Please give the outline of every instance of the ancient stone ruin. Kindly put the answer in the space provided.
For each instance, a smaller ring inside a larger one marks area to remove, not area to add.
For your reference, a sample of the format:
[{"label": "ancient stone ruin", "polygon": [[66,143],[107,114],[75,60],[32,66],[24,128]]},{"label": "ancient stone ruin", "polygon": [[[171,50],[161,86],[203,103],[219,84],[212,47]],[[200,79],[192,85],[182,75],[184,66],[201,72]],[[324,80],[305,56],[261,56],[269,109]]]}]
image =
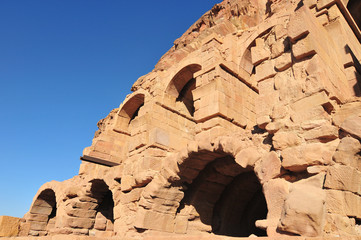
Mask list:
[{"label": "ancient stone ruin", "polygon": [[361,44],[361,0],[224,0],[206,13],[183,34],[160,60],[153,71],[137,80],[123,103],[99,123],[92,145],[84,149],[79,175],[63,182],[52,181],[43,185],[35,196],[29,211],[20,222],[18,236],[84,235],[102,238],[153,239],[186,239],[195,236],[216,239],[230,237],[265,236],[286,239],[293,236],[312,237],[350,239],[361,239]]}]

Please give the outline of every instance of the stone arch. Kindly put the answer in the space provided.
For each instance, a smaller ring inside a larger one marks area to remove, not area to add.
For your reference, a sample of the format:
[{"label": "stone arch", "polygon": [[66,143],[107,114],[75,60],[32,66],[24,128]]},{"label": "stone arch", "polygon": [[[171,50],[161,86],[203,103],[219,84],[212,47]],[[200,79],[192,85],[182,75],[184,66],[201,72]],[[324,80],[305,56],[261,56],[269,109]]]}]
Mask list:
[{"label": "stone arch", "polygon": [[[135,224],[136,228],[157,230],[170,232],[195,234],[205,232],[223,235],[240,237],[254,234],[265,237],[266,231],[255,228],[255,221],[266,219],[268,210],[266,201],[262,190],[262,186],[254,171],[254,167],[246,161],[254,162],[254,157],[247,156],[241,149],[248,151],[249,148],[256,149],[251,142],[246,141],[239,145],[239,139],[228,137],[210,143],[211,148],[201,146],[197,144],[166,159],[164,168],[145,189],[142,196],[137,220]],[[230,206],[224,207],[229,203],[236,205],[233,212],[228,211]],[[157,216],[161,221],[151,223],[147,220]],[[251,215],[255,216],[251,222],[247,221]],[[241,161],[239,155],[244,155]]]},{"label": "stone arch", "polygon": [[[180,166],[180,180],[184,192],[184,196],[177,210],[176,217],[186,217],[193,220],[187,224],[191,231],[200,231],[211,232],[215,234],[239,237],[246,237],[252,234],[256,234],[259,236],[266,236],[265,232],[255,227],[255,221],[265,219],[267,215],[267,205],[262,191],[262,187],[252,169],[248,167],[244,168],[235,162],[234,156],[221,152],[216,153],[205,151],[191,154]],[[255,217],[252,220],[251,216]]]},{"label": "stone arch", "polygon": [[194,101],[193,97],[192,90],[194,90],[196,86],[196,82],[194,76],[194,74],[202,69],[201,65],[197,64],[189,64],[178,71],[174,76],[168,85],[165,92],[176,99],[176,102],[182,102],[187,110],[188,114],[191,116],[193,116],[195,110],[194,107]]},{"label": "stone arch", "polygon": [[121,105],[117,115],[117,118],[115,122],[114,131],[127,134],[129,135],[128,128],[128,127],[132,120],[134,120],[138,115],[140,108],[144,105],[146,96],[145,92],[136,91],[131,95],[130,95],[128,99]]},{"label": "stone arch", "polygon": [[257,31],[254,31],[247,39],[242,45],[244,50],[243,54],[241,56],[240,65],[239,63],[239,68],[244,70],[250,75],[255,72],[254,71],[254,65],[252,62],[251,51],[251,47],[255,46],[255,40],[261,36],[262,36],[268,33],[271,29],[277,25],[284,25],[288,17],[289,16],[282,16],[271,22],[267,21],[257,26]]},{"label": "stone arch", "polygon": [[240,68],[244,69],[249,75],[251,75],[255,73],[255,65],[252,59],[251,48],[256,46],[256,39],[265,35],[271,31],[272,27],[270,27],[266,29],[261,33],[257,32],[257,35],[256,35],[252,37],[252,41],[248,41],[246,46],[247,46],[241,58],[240,64]]},{"label": "stone arch", "polygon": [[55,226],[56,217],[57,211],[57,205],[56,196],[54,190],[50,188],[44,188],[38,195],[35,199],[29,212],[28,220],[30,227],[29,235],[37,236],[38,235],[43,236],[49,234]]},{"label": "stone arch", "polygon": [[[96,214],[95,212],[95,217],[93,229],[95,236],[97,232],[113,232],[114,220],[114,201],[113,194],[108,185],[104,180],[100,179],[94,179],[89,181],[90,185],[90,188],[87,194],[97,205],[95,208]],[[89,234],[92,234],[91,229]]]}]

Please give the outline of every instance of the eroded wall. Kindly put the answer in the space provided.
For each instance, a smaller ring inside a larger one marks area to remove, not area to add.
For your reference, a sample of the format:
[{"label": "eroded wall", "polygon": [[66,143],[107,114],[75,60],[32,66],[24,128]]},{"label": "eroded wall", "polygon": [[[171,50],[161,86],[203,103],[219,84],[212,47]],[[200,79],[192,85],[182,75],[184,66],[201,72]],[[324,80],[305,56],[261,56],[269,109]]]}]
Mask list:
[{"label": "eroded wall", "polygon": [[239,1],[223,1],[196,22],[158,63],[155,70],[136,81],[130,94],[120,106],[98,123],[99,128],[90,147],[85,149],[83,159],[78,176],[61,183],[53,182],[45,184],[35,197],[29,212],[22,221],[20,235],[39,235],[72,234],[104,237],[115,236],[147,236],[171,234],[211,234],[242,237],[253,235],[263,236],[298,235],[311,237],[320,236],[357,236],[361,234],[360,145],[361,134],[360,69],[361,50],[359,32],[350,21],[350,14],[342,1],[317,0],[291,1]]}]

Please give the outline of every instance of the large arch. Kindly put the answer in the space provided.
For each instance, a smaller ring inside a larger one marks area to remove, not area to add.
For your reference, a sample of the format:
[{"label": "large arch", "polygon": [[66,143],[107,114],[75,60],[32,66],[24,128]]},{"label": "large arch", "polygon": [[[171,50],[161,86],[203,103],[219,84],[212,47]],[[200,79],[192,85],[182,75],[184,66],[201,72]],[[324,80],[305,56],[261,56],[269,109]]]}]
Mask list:
[{"label": "large arch", "polygon": [[37,236],[38,235],[43,236],[47,235],[52,231],[55,226],[56,217],[57,211],[57,203],[55,193],[53,189],[49,188],[44,188],[35,199],[29,212],[28,220],[30,227],[29,235]]},{"label": "large arch", "polygon": [[[242,237],[252,235],[265,236],[266,232],[261,229],[257,229],[255,225],[256,220],[262,220],[267,218],[267,205],[260,181],[255,173],[254,166],[255,158],[243,153],[249,149],[257,149],[249,139],[242,141],[242,137],[226,137],[220,137],[209,143],[191,143],[185,150],[164,159],[164,168],[145,189],[140,199],[137,220],[134,226],[138,229],[146,229],[187,234],[212,233],[222,235]],[[156,217],[160,219],[158,223],[150,223],[148,219]],[[228,204],[233,204],[234,208],[230,209]]]},{"label": "large arch", "polygon": [[[184,196],[177,211],[177,215],[191,219],[188,223],[189,232],[211,232],[218,235],[223,235],[237,237],[247,237],[253,234],[260,236],[266,236],[266,232],[261,229],[257,229],[255,225],[256,220],[262,220],[267,218],[267,204],[264,196],[262,192],[262,187],[251,167],[244,168],[237,164],[233,156],[220,152],[216,156],[212,153],[205,151],[201,152],[192,154],[180,167],[180,181],[184,192]],[[200,169],[197,176],[189,183],[191,175],[196,175],[195,166]],[[203,159],[210,159],[205,168],[199,167],[202,165]],[[186,172],[191,171],[190,175]]]}]

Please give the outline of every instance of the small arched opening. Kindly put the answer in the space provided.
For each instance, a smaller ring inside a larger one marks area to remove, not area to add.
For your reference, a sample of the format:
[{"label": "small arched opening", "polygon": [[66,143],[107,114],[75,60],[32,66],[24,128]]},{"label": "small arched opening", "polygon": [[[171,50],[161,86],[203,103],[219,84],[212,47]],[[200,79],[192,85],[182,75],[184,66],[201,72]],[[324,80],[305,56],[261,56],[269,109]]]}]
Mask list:
[{"label": "small arched opening", "polygon": [[181,104],[180,109],[176,109],[183,113],[184,113],[193,117],[195,109],[194,106],[194,102],[193,95],[192,91],[196,88],[196,81],[194,77],[194,73],[201,70],[201,66],[197,64],[190,64],[179,71],[173,78],[167,88],[166,93],[176,98],[176,102]]},{"label": "small arched opening", "polygon": [[108,231],[112,232],[114,223],[114,213],[113,215],[114,204],[113,195],[107,184],[102,180],[100,179],[96,179],[91,181],[90,197],[94,198],[98,204],[98,208],[97,206],[96,211],[94,226],[95,231]]},{"label": "small arched opening", "polygon": [[267,236],[266,232],[262,229],[256,228],[255,221],[266,219],[268,210],[262,187],[252,168],[243,168],[237,164],[232,156],[226,154],[206,152],[198,152],[191,155],[180,167],[180,176],[184,191],[184,197],[177,211],[177,216],[187,216],[188,220],[187,232],[192,234],[202,232],[207,232],[219,235],[238,237],[247,237],[253,234],[257,236]]},{"label": "small arched opening", "polygon": [[114,130],[117,132],[126,133],[128,134],[128,127],[131,123],[139,114],[139,112],[144,105],[145,97],[146,96],[142,93],[138,93],[133,96],[126,102],[125,102],[121,108],[118,113],[118,117],[115,124]]},{"label": "small arched opening", "polygon": [[30,222],[30,235],[38,235],[42,236],[47,235],[52,231],[55,226],[56,216],[57,210],[56,203],[56,199],[55,192],[51,189],[45,189],[40,193],[30,209],[29,224]]}]

